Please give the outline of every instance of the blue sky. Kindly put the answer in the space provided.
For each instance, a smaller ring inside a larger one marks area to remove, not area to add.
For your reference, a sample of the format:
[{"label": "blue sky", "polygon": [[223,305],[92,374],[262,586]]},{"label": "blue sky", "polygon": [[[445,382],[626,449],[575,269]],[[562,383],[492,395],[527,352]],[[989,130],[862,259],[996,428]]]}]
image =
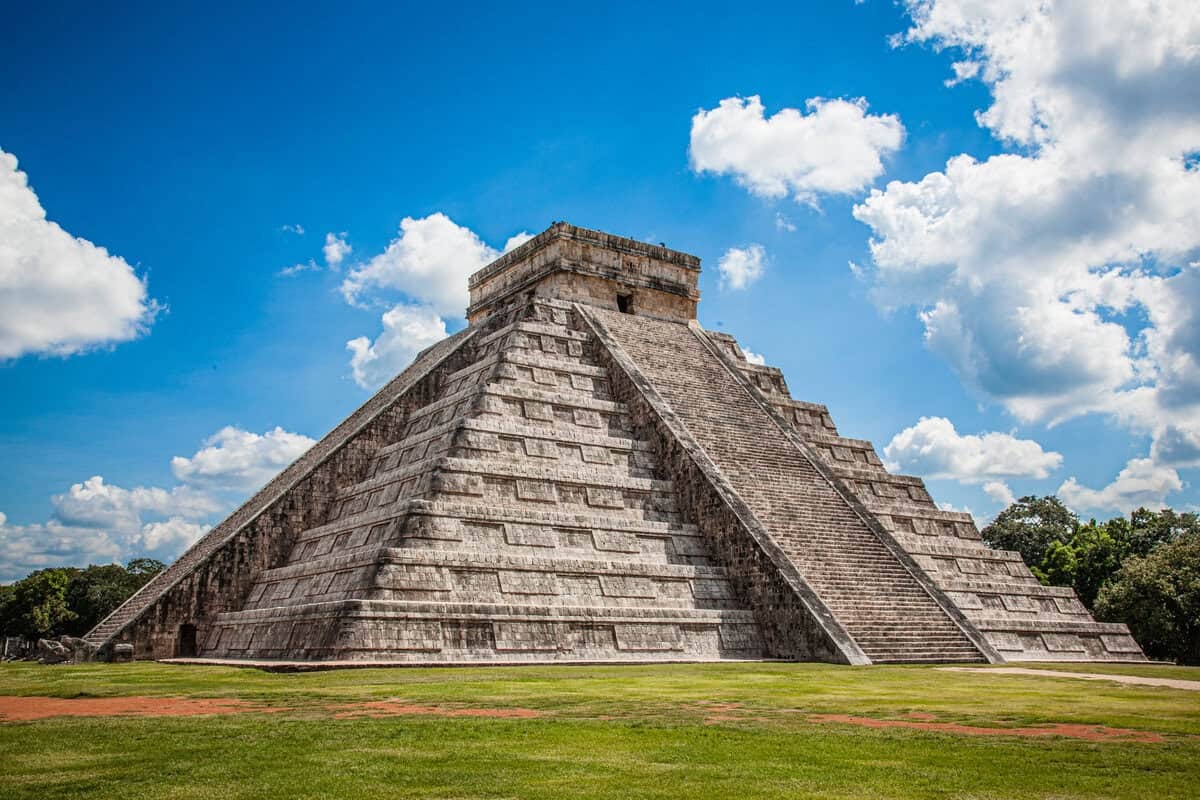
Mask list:
[{"label": "blue sky", "polygon": [[[519,236],[560,220],[678,247],[703,258],[701,320],[784,370],[794,397],[828,403],[843,435],[872,439],[891,464],[927,476],[936,499],[987,520],[1010,494],[1059,492],[1084,515],[1110,516],[1140,503],[1195,508],[1200,448],[1200,322],[1196,322],[1200,122],[1197,10],[1182,2],[1157,17],[1117,4],[1049,3],[1038,27],[1014,0],[981,11],[953,0],[903,5],[870,3],[457,6],[453,12],[389,5],[227,7],[137,4],[50,9],[11,5],[0,75],[0,321],[0,465],[0,581],[48,564],[173,555],[352,410],[425,339],[465,324],[453,305],[459,272]],[[31,196],[61,232],[28,215]],[[326,257],[331,240],[351,249]]]}]

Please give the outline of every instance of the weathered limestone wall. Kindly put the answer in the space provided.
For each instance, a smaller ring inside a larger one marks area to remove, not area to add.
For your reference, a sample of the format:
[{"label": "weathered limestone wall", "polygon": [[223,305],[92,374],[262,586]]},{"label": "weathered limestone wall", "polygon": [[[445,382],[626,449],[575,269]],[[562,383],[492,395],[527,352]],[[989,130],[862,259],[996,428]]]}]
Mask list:
[{"label": "weathered limestone wall", "polygon": [[616,293],[632,295],[636,313],[685,320],[694,318],[699,295],[698,288],[699,260],[694,256],[630,239],[557,222],[550,228],[471,276],[468,318],[473,324],[516,295],[534,291],[541,296],[600,305],[616,310]]},{"label": "weathered limestone wall", "polygon": [[634,435],[627,407],[613,397],[607,368],[595,362],[593,337],[569,327],[570,305],[536,298],[521,300],[522,313],[491,315],[472,343],[473,361],[442,378],[437,395],[409,414],[400,438],[378,449],[361,480],[340,490],[324,523],[299,535],[286,565],[261,572],[242,609],[219,615],[203,640],[201,656],[211,658],[457,663],[511,661],[656,661],[762,657],[761,637],[753,615],[739,602],[722,567],[711,560],[702,535],[679,509],[675,489],[657,467],[651,446]]},{"label": "weathered limestone wall", "polygon": [[194,625],[197,646],[204,641],[216,614],[240,609],[260,573],[285,563],[299,533],[324,521],[338,492],[362,479],[376,450],[399,437],[407,412],[428,402],[445,371],[455,369],[455,355],[474,332],[467,330],[430,348],[407,370],[234,513],[89,633],[88,641],[110,653],[114,643],[132,643],[136,658],[166,658],[179,655],[181,625]]},{"label": "weathered limestone wall", "polygon": [[615,284],[612,280],[573,272],[556,272],[539,283],[535,291],[538,296],[578,302],[618,311],[618,295],[626,297],[634,314],[665,319],[684,320],[695,317],[696,301],[687,296],[661,291],[652,287],[627,284]]},{"label": "weathered limestone wall", "polygon": [[394,439],[403,421],[404,409],[399,404],[381,414],[370,426],[318,467],[307,477],[217,548],[122,632],[116,640],[135,644],[135,658],[166,658],[178,655],[179,627],[184,624],[195,625],[198,643],[205,641],[212,618],[217,614],[240,609],[260,573],[285,563],[298,533],[323,521],[339,489],[354,482],[364,472],[374,450]]}]

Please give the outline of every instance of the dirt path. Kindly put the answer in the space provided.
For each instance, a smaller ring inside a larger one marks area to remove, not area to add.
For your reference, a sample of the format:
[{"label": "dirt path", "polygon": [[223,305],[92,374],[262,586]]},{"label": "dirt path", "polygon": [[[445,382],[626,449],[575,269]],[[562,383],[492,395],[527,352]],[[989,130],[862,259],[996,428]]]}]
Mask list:
[{"label": "dirt path", "polygon": [[1101,673],[1085,673],[1013,667],[980,668],[970,667],[939,667],[946,671],[969,672],[987,674],[1001,674],[1044,677],[1071,678],[1085,680],[1109,681],[1117,683],[1166,687],[1192,691],[1200,691],[1200,681],[1143,676]]},{"label": "dirt path", "polygon": [[[135,696],[99,698],[58,698],[42,696],[0,696],[0,722],[17,722],[59,717],[136,716],[142,717],[183,716],[252,713],[271,713],[308,709],[266,705],[231,699],[217,699]],[[522,708],[481,708],[413,705],[399,700],[383,700],[311,706],[317,711],[330,712],[337,719],[360,717],[381,717],[407,715],[427,715],[451,717],[482,717],[527,719],[539,716],[539,711]]]},{"label": "dirt path", "polygon": [[200,699],[173,697],[142,697],[74,698],[70,699],[38,696],[0,696],[0,722],[27,721],[61,716],[82,717],[111,716],[188,716],[210,714],[227,714],[277,710],[238,700]]},{"label": "dirt path", "polygon": [[928,721],[928,715],[915,714],[904,720],[891,720],[835,714],[824,714],[809,716],[809,722],[848,724],[877,729],[896,728],[905,728],[975,736],[1014,736],[1023,738],[1053,736],[1080,739],[1091,741],[1121,741],[1155,743],[1163,741],[1162,735],[1153,732],[1093,725],[1058,723],[1021,727],[988,727],[946,722]]}]

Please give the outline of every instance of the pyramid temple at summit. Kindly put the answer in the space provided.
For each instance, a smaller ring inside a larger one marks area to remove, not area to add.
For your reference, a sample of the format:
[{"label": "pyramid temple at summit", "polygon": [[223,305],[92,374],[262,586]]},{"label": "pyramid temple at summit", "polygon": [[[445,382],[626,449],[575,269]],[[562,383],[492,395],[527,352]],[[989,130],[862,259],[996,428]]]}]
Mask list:
[{"label": "pyramid temple at summit", "polygon": [[1017,553],[987,548],[969,514],[940,510],[919,477],[888,473],[870,442],[840,435],[826,406],[793,398],[779,369],[749,362],[733,337],[703,329],[696,320],[700,259],[684,253],[558,222],[471,276],[468,327],[429,348],[367,402],[86,636],[103,653],[150,659],[192,658],[265,664],[621,662],[777,659],[842,663],[1139,660],[1144,656],[1124,625],[1095,622],[1070,588],[1040,585]]}]

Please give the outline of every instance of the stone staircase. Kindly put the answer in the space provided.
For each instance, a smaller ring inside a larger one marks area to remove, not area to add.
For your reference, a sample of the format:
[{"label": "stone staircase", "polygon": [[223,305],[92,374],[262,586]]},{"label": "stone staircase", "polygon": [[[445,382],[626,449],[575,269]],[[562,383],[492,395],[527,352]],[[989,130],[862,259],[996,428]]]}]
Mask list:
[{"label": "stone staircase", "polygon": [[671,408],[804,577],[807,583],[872,662],[983,661],[982,653],[921,582],[823,476],[805,453],[798,449],[701,338],[702,333],[685,323],[637,318],[597,309],[584,312],[602,324]]},{"label": "stone staircase", "polygon": [[627,407],[612,399],[608,372],[595,361],[591,337],[569,327],[567,305],[536,300],[511,322],[476,337],[474,360],[445,377],[435,397],[410,413],[400,439],[377,449],[363,479],[340,490],[325,521],[299,534],[284,565],[261,573],[241,610],[217,615],[201,649],[205,658],[418,661],[427,663],[566,660],[691,660],[762,657],[762,646],[755,617],[737,600],[725,570],[714,562],[699,531],[677,508],[675,485],[659,475],[651,446],[633,436]]},{"label": "stone staircase", "polygon": [[870,441],[841,437],[826,406],[793,399],[778,368],[747,363],[732,336],[708,332],[707,337],[731,357],[742,374],[780,414],[795,433],[807,443],[825,467],[910,556],[1006,660],[1115,661],[1144,660],[1140,649],[1123,624],[1095,622],[1070,587],[1043,586],[1033,575],[1018,553],[991,549],[983,541],[971,515],[938,509],[921,478],[888,473]]}]

